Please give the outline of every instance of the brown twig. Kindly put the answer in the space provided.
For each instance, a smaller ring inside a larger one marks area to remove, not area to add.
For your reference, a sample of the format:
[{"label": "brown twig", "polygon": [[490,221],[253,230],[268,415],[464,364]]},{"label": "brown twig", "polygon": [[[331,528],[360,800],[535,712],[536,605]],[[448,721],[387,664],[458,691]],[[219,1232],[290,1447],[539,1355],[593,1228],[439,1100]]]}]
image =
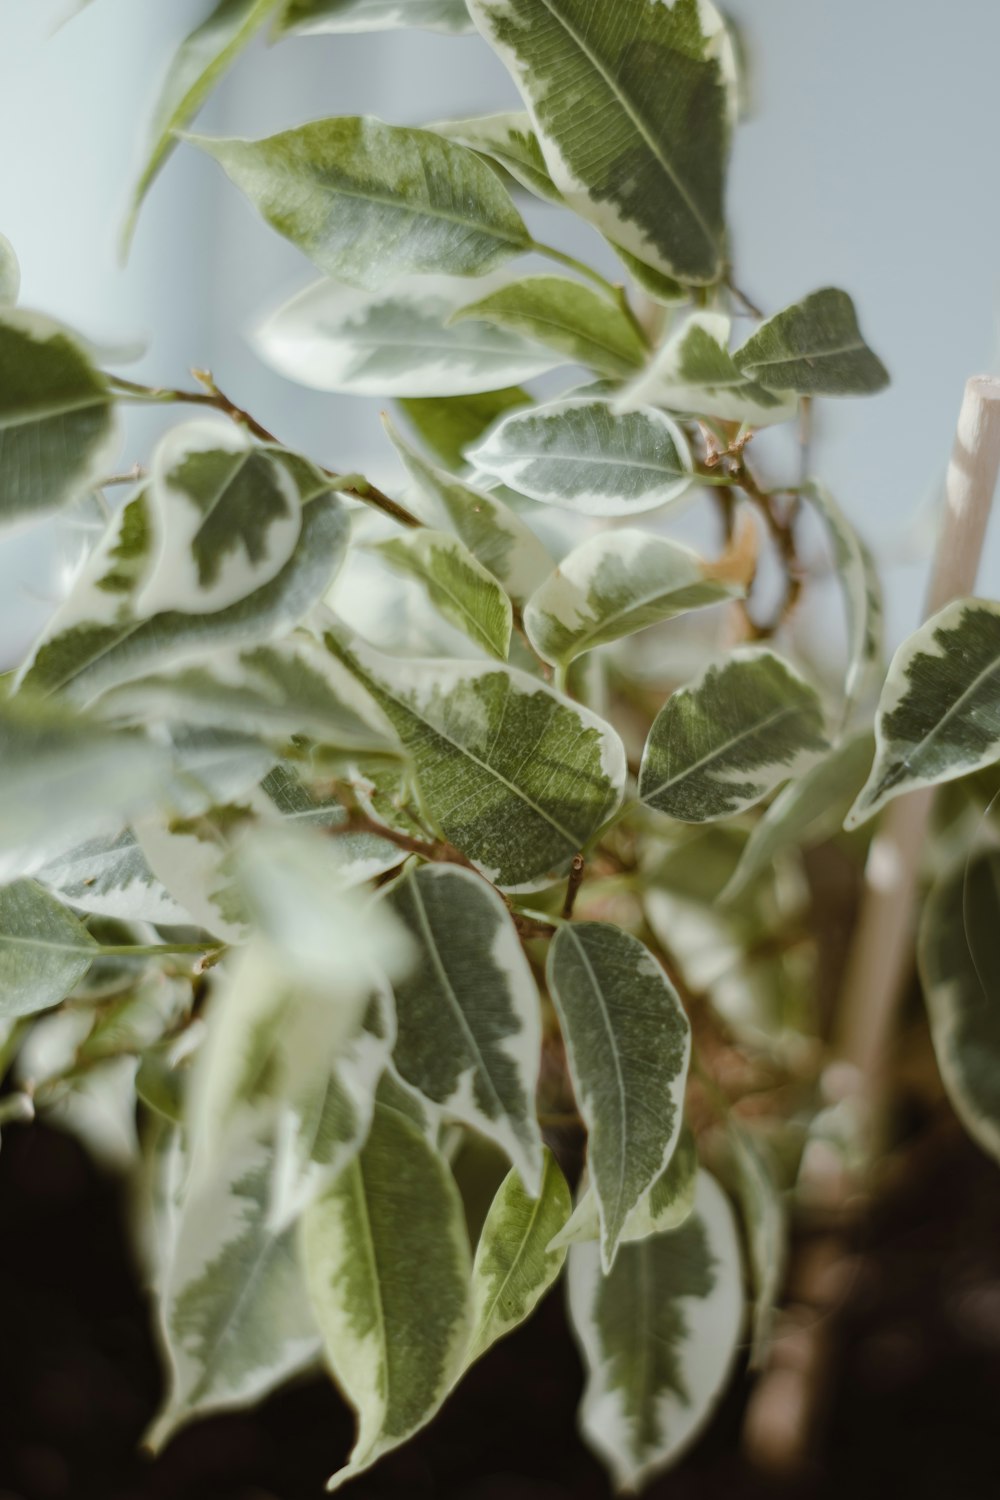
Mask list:
[{"label": "brown twig", "polygon": [[578,852],[574,855],[567,883],[566,893],[561,915],[566,920],[571,919],[577,897],[584,878],[586,863],[584,855]]}]

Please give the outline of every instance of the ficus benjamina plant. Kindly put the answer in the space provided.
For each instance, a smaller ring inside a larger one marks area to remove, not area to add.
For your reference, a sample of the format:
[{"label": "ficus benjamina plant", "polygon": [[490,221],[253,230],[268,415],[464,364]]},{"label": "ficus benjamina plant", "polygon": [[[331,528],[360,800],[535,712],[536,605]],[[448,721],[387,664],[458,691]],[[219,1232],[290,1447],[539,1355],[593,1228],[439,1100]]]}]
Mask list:
[{"label": "ficus benjamina plant", "polygon": [[[331,395],[382,397],[392,495],[350,467],[292,451],[199,370],[188,389],[149,388],[108,369],[80,335],[18,302],[17,260],[0,240],[0,519],[7,527],[71,508],[93,539],[70,589],[0,696],[0,1006],[6,1130],[42,1114],[75,1131],[130,1175],[135,1234],[160,1326],[169,1393],[148,1438],[154,1449],[202,1414],[251,1402],[322,1362],[358,1416],[354,1451],[329,1456],[336,1489],[428,1424],[465,1372],[561,1281],[585,1376],[580,1429],[620,1487],[635,1490],[693,1443],[732,1380],[767,1369],[791,1232],[900,1141],[864,1109],[833,989],[877,814],[940,782],[921,868],[919,964],[943,1088],[980,1146],[1000,1158],[1000,878],[990,815],[1000,753],[1000,604],[950,599],[884,666],[878,570],[844,510],[810,471],[808,427],[820,399],[875,395],[889,379],[843,290],[822,287],[765,316],[737,288],[725,218],[726,156],[741,113],[740,46],[708,0],[222,0],[180,48],[159,97],[131,218],[177,143],[209,154],[268,224],[312,261],[320,277],[258,326],[255,353],[284,376]],[[406,128],[365,117],[320,118],[261,141],[188,135],[197,108],[250,40],[410,26],[481,34],[513,79],[508,112]],[[178,408],[155,450],[122,474],[118,414],[136,403]],[[529,225],[538,198],[588,225],[600,269],[536,239]],[[847,631],[809,631],[811,584],[824,574],[840,585]],[[707,538],[698,553],[670,535],[680,512]],[[772,447],[772,427],[799,423],[801,442]]]}]

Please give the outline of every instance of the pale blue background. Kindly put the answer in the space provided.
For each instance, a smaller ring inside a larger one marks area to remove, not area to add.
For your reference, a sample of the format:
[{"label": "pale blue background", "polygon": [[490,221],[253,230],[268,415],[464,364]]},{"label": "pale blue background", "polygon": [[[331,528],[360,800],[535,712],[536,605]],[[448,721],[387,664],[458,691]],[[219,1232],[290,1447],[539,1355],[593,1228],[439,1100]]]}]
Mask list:
[{"label": "pale blue background", "polygon": [[[739,280],[761,305],[772,310],[825,283],[841,285],[855,297],[867,336],[892,370],[893,387],[879,399],[822,405],[815,464],[880,552],[888,571],[893,635],[909,629],[918,617],[929,528],[966,375],[997,369],[995,317],[1000,276],[1000,213],[995,144],[1000,126],[995,64],[1000,52],[1000,7],[995,0],[953,0],[946,14],[928,0],[877,4],[863,0],[730,0],[729,10],[745,28],[752,61],[753,115],[737,134],[730,194]],[[116,237],[154,87],[171,47],[206,11],[204,0],[98,0],[62,32],[51,33],[69,0],[0,0],[0,224],[23,261],[23,302],[57,314],[103,342],[150,338],[138,378],[181,381],[189,364],[210,365],[222,385],[286,440],[329,462],[379,473],[388,460],[374,404],[308,392],[269,373],[246,349],[242,331],[288,292],[311,278],[307,263],[263,226],[213,165],[187,148],[174,157],[147,203],[127,270],[117,264]],[[209,132],[256,135],[326,114],[366,112],[404,123],[511,106],[515,101],[508,77],[481,41],[404,33],[311,39],[258,48],[240,63],[199,122]],[[0,543],[0,665],[14,656],[59,591],[58,557],[49,524]],[[588,253],[591,237],[541,206],[535,220],[539,233]],[[983,589],[1000,594],[1000,541],[991,536]],[[122,463],[142,456],[146,433],[132,427]],[[779,474],[784,457],[761,441],[759,460]]]}]

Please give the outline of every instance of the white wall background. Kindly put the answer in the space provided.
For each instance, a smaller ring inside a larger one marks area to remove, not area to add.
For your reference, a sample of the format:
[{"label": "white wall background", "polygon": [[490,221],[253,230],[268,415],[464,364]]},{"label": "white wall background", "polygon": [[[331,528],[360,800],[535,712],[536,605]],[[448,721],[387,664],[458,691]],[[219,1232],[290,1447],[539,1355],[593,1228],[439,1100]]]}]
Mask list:
[{"label": "white wall background", "polygon": [[[824,284],[839,284],[855,296],[864,330],[892,372],[893,388],[880,398],[821,405],[815,464],[887,562],[893,634],[915,624],[926,562],[928,510],[936,500],[965,377],[997,366],[995,315],[1000,287],[1000,196],[996,187],[998,0],[954,0],[943,17],[932,1],[729,0],[729,11],[744,28],[752,61],[753,115],[737,134],[729,192],[739,281],[771,311]],[[97,0],[65,29],[52,33],[70,0],[0,0],[0,225],[23,262],[22,302],[57,314],[100,341],[150,340],[136,378],[180,382],[191,364],[210,366],[225,389],[286,440],[331,463],[377,471],[388,461],[374,403],[310,392],[283,381],[257,362],[243,340],[246,327],[313,274],[306,261],[265,227],[211,162],[184,148],[171,161],[146,204],[128,267],[118,265],[116,240],[155,85],[173,46],[206,11],[206,0]],[[401,32],[374,36],[313,38],[254,48],[228,79],[200,122],[208,132],[260,135],[326,114],[367,112],[404,124],[507,107],[516,102],[507,75],[481,41]],[[5,540],[0,551],[0,666],[18,651],[59,587],[59,528],[50,523]],[[588,251],[598,240],[542,205],[533,216],[547,238]],[[1000,594],[1000,530],[993,529],[982,590]],[[123,464],[144,455],[149,429],[140,420],[129,426]]]}]

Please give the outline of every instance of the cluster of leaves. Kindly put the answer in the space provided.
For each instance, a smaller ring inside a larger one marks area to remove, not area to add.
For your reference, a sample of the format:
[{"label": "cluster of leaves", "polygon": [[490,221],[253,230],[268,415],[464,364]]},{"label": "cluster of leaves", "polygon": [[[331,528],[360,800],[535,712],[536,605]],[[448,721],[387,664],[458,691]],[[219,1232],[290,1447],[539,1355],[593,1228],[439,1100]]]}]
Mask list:
[{"label": "cluster of leaves", "polygon": [[[222,71],[268,22],[280,36],[412,25],[482,33],[509,68],[526,110],[414,129],[356,117],[321,120],[261,141],[198,139],[255,207],[324,274],[258,330],[258,351],[283,374],[323,390],[395,398],[413,437],[386,426],[407,478],[402,500],[286,449],[204,375],[197,390],[156,391],[101,370],[79,336],[17,304],[17,261],[0,240],[0,520],[25,523],[68,505],[106,519],[72,587],[0,697],[0,1007],[8,1121],[42,1108],[133,1172],[140,1239],[161,1319],[172,1387],[151,1442],[202,1412],[249,1402],[322,1357],[358,1414],[357,1442],[337,1486],[426,1424],[471,1363],[526,1316],[563,1270],[587,1381],[581,1428],[620,1484],[635,1487],[674,1459],[705,1424],[744,1346],[763,1360],[784,1260],[786,1201],[807,1142],[837,1127],[817,1085],[816,960],[801,854],[913,788],[967,776],[1000,759],[1000,605],[960,600],[918,632],[892,663],[871,737],[867,710],[882,680],[880,590],[868,552],[831,496],[812,481],[765,488],[746,458],[755,430],[795,419],[805,400],[876,392],[887,380],[843,291],[821,289],[732,339],[744,302],[731,283],[724,217],[724,173],[739,97],[733,39],[706,0],[224,0],[182,46],[164,86],[137,203]],[[976,1136],[1000,1156],[999,1027],[989,1016],[993,960],[963,941],[997,919],[996,855],[946,871],[927,908],[921,958],[944,1078]],[[841,680],[796,659],[789,620],[802,592],[796,528],[808,512],[825,532],[846,603],[849,651]],[[107,510],[122,405],[185,402],[203,411],[167,432],[119,509]],[[632,290],[534,239],[516,202],[521,190],[572,211],[605,238]],[[662,534],[661,521],[690,500],[718,510],[724,549],[710,561]],[[758,555],[765,547],[786,575],[776,616],[760,621]],[[538,401],[523,383],[556,370],[563,389]],[[560,261],[562,274],[523,273],[527,253]]]}]

